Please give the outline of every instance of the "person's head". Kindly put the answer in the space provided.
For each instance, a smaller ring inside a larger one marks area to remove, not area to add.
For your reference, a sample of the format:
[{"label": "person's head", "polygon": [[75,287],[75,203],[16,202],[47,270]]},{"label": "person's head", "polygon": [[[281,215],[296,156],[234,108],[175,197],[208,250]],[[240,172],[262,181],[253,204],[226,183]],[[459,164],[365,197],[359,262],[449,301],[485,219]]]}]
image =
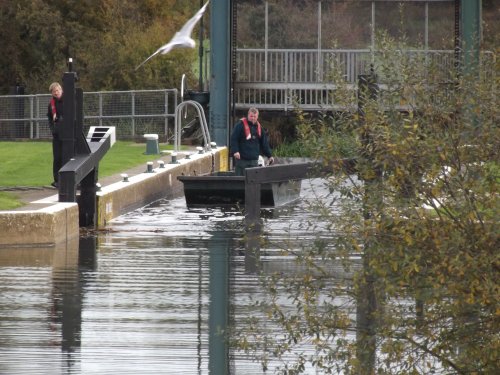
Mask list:
[{"label": "person's head", "polygon": [[253,123],[256,123],[258,119],[259,113],[258,109],[254,107],[251,107],[248,112],[247,118],[249,119],[247,120]]},{"label": "person's head", "polygon": [[53,82],[49,87],[49,91],[51,92],[52,96],[58,99],[61,98],[63,91],[61,85],[57,82]]}]

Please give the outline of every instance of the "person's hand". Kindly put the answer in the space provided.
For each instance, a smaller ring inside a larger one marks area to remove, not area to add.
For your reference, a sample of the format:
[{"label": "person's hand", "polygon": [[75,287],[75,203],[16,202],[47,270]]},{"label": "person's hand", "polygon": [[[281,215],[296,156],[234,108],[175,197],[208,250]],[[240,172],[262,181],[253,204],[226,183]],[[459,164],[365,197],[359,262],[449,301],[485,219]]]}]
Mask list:
[{"label": "person's hand", "polygon": [[272,156],[268,158],[268,165],[270,165],[274,164],[274,159]]},{"label": "person's hand", "polygon": [[237,152],[233,154],[234,158],[239,160],[240,158],[240,154],[241,153]]}]

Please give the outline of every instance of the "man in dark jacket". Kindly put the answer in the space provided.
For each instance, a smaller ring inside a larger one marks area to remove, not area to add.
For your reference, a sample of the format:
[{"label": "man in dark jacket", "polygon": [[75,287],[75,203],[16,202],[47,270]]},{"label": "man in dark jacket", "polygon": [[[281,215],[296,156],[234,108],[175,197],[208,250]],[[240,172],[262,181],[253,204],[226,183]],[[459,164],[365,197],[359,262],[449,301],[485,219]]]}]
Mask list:
[{"label": "man in dark jacket", "polygon": [[230,149],[235,159],[235,174],[240,176],[244,175],[244,170],[249,167],[258,167],[258,157],[262,154],[269,158],[269,165],[274,162],[266,133],[258,121],[259,111],[253,107],[249,109],[247,117],[240,120],[235,126],[231,136]]},{"label": "man in dark jacket", "polygon": [[60,138],[60,128],[63,124],[62,120],[63,116],[63,97],[62,99],[63,91],[61,86],[57,81],[48,86],[52,96],[48,106],[48,110],[47,115],[50,129],[52,133],[53,166],[53,181],[51,185],[58,188],[58,174],[59,170],[62,166],[62,141]]}]

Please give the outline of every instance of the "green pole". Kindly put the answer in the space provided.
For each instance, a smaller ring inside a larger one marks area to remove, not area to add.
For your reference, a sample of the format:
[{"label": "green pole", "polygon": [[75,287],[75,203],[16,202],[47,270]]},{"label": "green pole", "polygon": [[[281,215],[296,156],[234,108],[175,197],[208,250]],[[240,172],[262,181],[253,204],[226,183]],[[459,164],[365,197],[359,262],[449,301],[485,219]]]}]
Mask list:
[{"label": "green pole", "polygon": [[464,73],[473,71],[479,66],[479,52],[481,36],[481,0],[460,0],[460,21],[462,57]]},{"label": "green pole", "polygon": [[210,101],[209,118],[211,134],[211,138],[219,145],[228,145],[228,130],[230,94],[230,29],[230,22],[231,18],[230,7],[230,0],[211,0],[211,9],[210,17],[211,63],[210,92]]}]

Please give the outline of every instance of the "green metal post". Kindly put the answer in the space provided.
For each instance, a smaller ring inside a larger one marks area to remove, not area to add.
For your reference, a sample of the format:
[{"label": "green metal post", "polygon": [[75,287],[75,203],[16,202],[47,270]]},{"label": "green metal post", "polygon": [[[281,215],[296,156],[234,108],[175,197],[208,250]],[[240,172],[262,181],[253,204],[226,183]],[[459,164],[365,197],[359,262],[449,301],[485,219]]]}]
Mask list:
[{"label": "green metal post", "polygon": [[460,9],[460,13],[461,47],[463,55],[462,54],[464,72],[469,72],[478,68],[479,62],[479,51],[481,36],[481,0],[461,0]]},{"label": "green metal post", "polygon": [[230,74],[231,70],[230,65],[230,42],[231,0],[212,0],[210,4],[211,8],[210,19],[211,61],[210,94],[210,101],[209,118],[211,133],[211,138],[219,145],[228,145],[228,134],[230,98]]}]

